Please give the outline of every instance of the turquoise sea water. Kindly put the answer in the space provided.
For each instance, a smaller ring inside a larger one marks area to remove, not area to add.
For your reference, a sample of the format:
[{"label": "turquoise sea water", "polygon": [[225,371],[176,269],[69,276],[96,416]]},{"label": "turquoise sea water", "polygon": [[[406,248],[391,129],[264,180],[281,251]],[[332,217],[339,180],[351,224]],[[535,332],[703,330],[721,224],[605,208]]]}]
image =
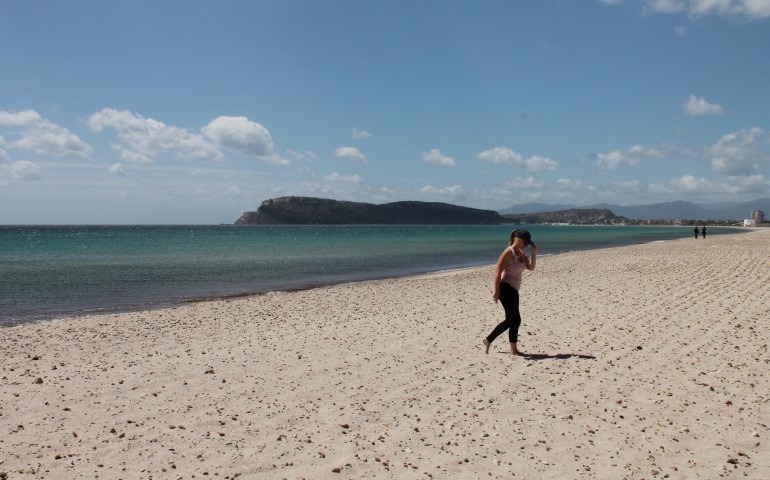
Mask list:
[{"label": "turquoise sea water", "polygon": [[[445,269],[494,263],[507,242],[512,225],[495,226],[49,226],[0,226],[0,326],[94,313],[151,308],[202,299],[296,289],[359,280],[393,277]],[[586,226],[537,226],[529,227],[542,255],[688,237],[692,237],[692,227]],[[738,233],[742,229],[709,228],[709,234]]]}]

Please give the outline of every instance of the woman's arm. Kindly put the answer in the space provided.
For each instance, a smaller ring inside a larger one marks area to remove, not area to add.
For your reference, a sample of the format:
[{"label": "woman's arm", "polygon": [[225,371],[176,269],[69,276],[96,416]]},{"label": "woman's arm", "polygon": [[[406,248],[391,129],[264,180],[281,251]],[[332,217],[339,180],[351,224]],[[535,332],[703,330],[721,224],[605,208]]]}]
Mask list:
[{"label": "woman's arm", "polygon": [[493,300],[498,303],[500,292],[500,285],[502,273],[512,260],[512,253],[510,248],[506,248],[502,254],[501,254],[497,263],[494,281],[494,289]]}]

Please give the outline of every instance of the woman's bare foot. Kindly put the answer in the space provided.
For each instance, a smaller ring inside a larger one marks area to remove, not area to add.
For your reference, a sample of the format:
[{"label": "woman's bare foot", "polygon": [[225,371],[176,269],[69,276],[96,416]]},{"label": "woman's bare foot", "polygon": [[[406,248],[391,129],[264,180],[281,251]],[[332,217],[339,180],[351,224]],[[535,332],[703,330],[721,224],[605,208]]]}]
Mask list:
[{"label": "woman's bare foot", "polygon": [[490,344],[490,342],[485,338],[484,337],[483,342],[485,348],[485,352],[487,355],[489,350]]},{"label": "woman's bare foot", "polygon": [[526,356],[526,354],[522,352],[517,349],[517,344],[515,343],[511,343],[511,351],[512,355],[519,356]]}]

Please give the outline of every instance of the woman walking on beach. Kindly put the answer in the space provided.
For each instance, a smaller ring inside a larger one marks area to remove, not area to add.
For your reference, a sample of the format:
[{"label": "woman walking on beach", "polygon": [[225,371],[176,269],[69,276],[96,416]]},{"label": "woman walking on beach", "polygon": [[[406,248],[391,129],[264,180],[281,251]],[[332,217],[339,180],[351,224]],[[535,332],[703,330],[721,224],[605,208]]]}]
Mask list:
[{"label": "woman walking on beach", "polygon": [[[492,342],[507,329],[512,355],[525,355],[517,349],[518,332],[521,322],[521,318],[519,310],[519,291],[524,270],[535,270],[537,247],[532,241],[530,233],[525,229],[516,229],[511,233],[508,246],[502,253],[498,260],[495,275],[493,301],[502,303],[505,313],[505,320],[499,324],[495,328],[483,341],[487,355]],[[524,249],[529,244],[531,253],[529,257],[524,253]]]}]

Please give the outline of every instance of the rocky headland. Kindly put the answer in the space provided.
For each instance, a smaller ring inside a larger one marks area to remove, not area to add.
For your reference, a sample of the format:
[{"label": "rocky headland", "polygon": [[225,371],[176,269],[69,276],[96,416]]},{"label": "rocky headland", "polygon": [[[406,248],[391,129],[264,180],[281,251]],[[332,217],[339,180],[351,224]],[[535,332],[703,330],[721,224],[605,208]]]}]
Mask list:
[{"label": "rocky headland", "polygon": [[291,196],[265,200],[256,211],[245,212],[234,224],[239,225],[301,225],[324,224],[328,225],[359,224],[419,224],[448,225],[452,224],[487,225],[510,223],[505,218],[495,211],[470,208],[443,203],[433,202],[405,201],[382,204],[374,204],[307,197],[298,197]]}]

